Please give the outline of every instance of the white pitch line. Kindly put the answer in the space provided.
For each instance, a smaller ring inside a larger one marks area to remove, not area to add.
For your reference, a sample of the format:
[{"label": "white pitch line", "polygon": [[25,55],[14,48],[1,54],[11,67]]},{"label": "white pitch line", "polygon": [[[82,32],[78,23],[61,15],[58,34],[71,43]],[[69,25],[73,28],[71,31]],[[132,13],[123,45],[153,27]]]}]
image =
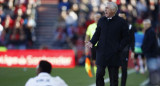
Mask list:
[{"label": "white pitch line", "polygon": [[[136,72],[134,69],[130,69],[129,71],[128,69],[128,75],[133,73]],[[107,78],[103,81],[106,83],[110,82],[109,81],[109,78]],[[91,86],[96,86],[96,83],[92,83],[94,84],[88,85]],[[119,75],[119,78],[123,77],[122,76],[121,72]]]},{"label": "white pitch line", "polygon": [[146,80],[139,85],[141,86],[145,86],[149,81],[149,79]]}]

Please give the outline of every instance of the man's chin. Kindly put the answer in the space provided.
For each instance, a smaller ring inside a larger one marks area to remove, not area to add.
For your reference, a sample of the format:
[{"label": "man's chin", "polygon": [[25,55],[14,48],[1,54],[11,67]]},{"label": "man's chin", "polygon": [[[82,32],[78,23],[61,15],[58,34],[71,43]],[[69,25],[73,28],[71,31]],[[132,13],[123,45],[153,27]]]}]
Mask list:
[{"label": "man's chin", "polygon": [[108,17],[108,15],[104,15],[107,17]]}]

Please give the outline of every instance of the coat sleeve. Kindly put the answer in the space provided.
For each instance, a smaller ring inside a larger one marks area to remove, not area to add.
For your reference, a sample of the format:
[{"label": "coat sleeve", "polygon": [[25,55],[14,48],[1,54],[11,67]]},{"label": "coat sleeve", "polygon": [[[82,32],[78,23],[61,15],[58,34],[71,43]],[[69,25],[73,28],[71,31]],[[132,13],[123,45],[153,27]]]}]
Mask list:
[{"label": "coat sleeve", "polygon": [[100,37],[101,29],[100,25],[101,23],[101,18],[98,22],[96,30],[91,40],[90,41],[93,45],[94,46],[98,41]]}]

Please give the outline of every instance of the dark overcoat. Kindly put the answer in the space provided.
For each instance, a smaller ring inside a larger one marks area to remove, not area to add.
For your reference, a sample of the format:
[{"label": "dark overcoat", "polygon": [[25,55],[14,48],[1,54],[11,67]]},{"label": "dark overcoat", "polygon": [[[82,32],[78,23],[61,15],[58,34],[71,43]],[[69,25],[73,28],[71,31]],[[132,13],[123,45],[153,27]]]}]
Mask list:
[{"label": "dark overcoat", "polygon": [[145,33],[142,45],[142,50],[144,54],[147,58],[154,58],[152,57],[156,58],[158,54],[158,44],[156,34],[154,30],[150,27],[151,28],[148,28],[145,32]]},{"label": "dark overcoat", "polygon": [[93,36],[91,40],[90,41],[94,46],[98,41],[98,44],[96,50],[96,63],[97,65],[106,66],[120,66],[120,61],[121,63],[120,58],[121,60],[120,55],[121,52],[128,43],[128,36],[129,38],[128,30],[128,26],[127,22],[123,19],[116,15],[115,16],[111,18],[113,19],[108,19],[108,18],[104,16],[99,19],[97,26],[96,31]]}]

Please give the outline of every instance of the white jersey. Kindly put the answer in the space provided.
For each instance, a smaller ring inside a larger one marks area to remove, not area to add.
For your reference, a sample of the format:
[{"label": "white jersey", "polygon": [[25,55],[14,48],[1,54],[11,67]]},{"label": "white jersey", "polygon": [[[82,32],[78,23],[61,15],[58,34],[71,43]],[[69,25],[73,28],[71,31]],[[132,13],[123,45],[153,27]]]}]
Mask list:
[{"label": "white jersey", "polygon": [[42,72],[43,73],[39,73],[38,76],[31,78],[26,82],[25,86],[69,86],[65,83],[66,82],[59,77],[60,76],[53,77],[49,74],[48,73]]}]

